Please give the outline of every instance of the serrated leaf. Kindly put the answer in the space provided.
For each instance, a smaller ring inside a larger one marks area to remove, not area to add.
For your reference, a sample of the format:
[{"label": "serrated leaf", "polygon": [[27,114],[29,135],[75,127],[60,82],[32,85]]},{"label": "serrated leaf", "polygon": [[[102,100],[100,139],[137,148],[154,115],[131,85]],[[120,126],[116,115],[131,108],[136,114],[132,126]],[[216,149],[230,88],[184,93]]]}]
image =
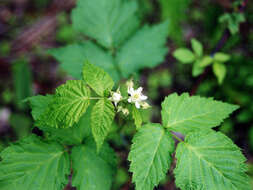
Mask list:
[{"label": "serrated leaf", "polygon": [[137,8],[137,3],[134,1],[113,0],[107,1],[109,0],[80,0],[77,2],[77,6],[72,12],[72,19],[73,25],[75,29],[92,38],[96,39],[99,43],[105,47],[110,48],[116,47],[128,37],[136,30],[139,25],[139,21],[136,16]]},{"label": "serrated leaf", "polygon": [[219,53],[215,53],[214,56],[214,60],[218,62],[226,62],[230,60],[230,55],[224,53],[218,52]]},{"label": "serrated leaf", "polygon": [[95,105],[92,110],[91,117],[91,123],[92,133],[94,138],[97,145],[97,150],[99,151],[105,139],[112,128],[112,124],[115,114],[114,106],[113,105],[109,100],[105,99],[100,99]]},{"label": "serrated leaf", "polygon": [[90,91],[84,82],[80,80],[69,80],[64,84],[60,86],[56,89],[56,93],[52,101],[45,111],[40,117],[36,123],[39,126],[47,126],[59,128],[64,128],[73,126],[73,124],[78,122],[81,117],[85,112],[89,105]]},{"label": "serrated leaf", "polygon": [[69,157],[67,153],[61,145],[52,142],[48,143],[42,141],[37,137],[31,136],[26,138],[21,141],[10,146],[1,152],[1,156],[2,160],[0,163],[0,188],[6,190],[30,190],[28,189],[37,190],[43,190],[47,189],[54,190],[62,190],[68,182],[68,176],[70,173],[70,162]]},{"label": "serrated leaf", "polygon": [[227,137],[221,133],[210,130],[205,131],[201,131],[189,134],[186,138],[184,142],[179,143],[176,152],[177,163],[176,168],[174,171],[176,180],[176,184],[180,189],[185,190],[190,190],[188,189],[197,190],[207,190],[211,189],[222,190],[250,190],[249,177],[245,174],[246,170],[245,158],[242,154],[239,148]]},{"label": "serrated leaf", "polygon": [[154,67],[162,62],[168,50],[165,45],[168,31],[168,22],[165,22],[151,27],[149,26],[145,26],[141,29],[134,35],[120,48],[116,58],[116,61],[119,66],[124,77],[128,77],[129,75],[142,69],[146,67],[150,68]]},{"label": "serrated leaf", "polygon": [[83,78],[86,83],[100,96],[104,96],[106,91],[108,92],[113,88],[114,84],[114,83],[111,77],[105,71],[98,67],[93,65],[88,62],[87,61],[84,65],[83,70]]},{"label": "serrated leaf", "polygon": [[140,111],[134,106],[132,106],[132,116],[134,120],[135,125],[136,125],[137,130],[141,127],[142,123],[142,117]]},{"label": "serrated leaf", "polygon": [[133,143],[128,158],[131,163],[130,166],[130,171],[133,172],[133,177],[132,181],[135,182],[136,190],[153,190],[154,187],[158,185],[161,180],[165,178],[167,171],[169,170],[172,159],[171,155],[174,150],[174,141],[171,135],[167,131],[162,128],[160,124],[151,124],[151,123],[141,127],[139,131],[136,134],[133,139]]},{"label": "serrated leaf", "polygon": [[218,80],[218,83],[221,84],[222,84],[224,79],[226,75],[226,66],[222,63],[215,62],[212,66],[213,70],[214,73]]},{"label": "serrated leaf", "polygon": [[178,49],[173,52],[173,56],[179,61],[185,64],[191,63],[195,60],[195,56],[194,56],[193,52],[186,48],[180,48]]},{"label": "serrated leaf", "polygon": [[191,45],[194,52],[197,56],[201,57],[203,54],[203,47],[201,43],[197,40],[193,38],[192,40],[191,38]]},{"label": "serrated leaf", "polygon": [[179,96],[175,93],[170,95],[163,101],[162,106],[162,117],[163,125],[170,130],[186,134],[193,131],[204,130],[215,127],[221,124],[225,118],[227,118],[232,112],[236,110],[240,106],[225,103],[218,101],[216,101],[211,98],[205,98],[197,96],[191,96],[191,98],[187,92]]},{"label": "serrated leaf", "polygon": [[49,54],[50,54],[61,63],[60,67],[64,70],[70,75],[76,79],[81,79],[82,77],[82,73],[83,65],[85,61],[88,61],[95,65],[100,67],[110,74],[110,75],[115,81],[119,81],[119,76],[116,69],[115,68],[113,62],[114,61],[111,55],[107,52],[93,43],[91,42],[86,42],[84,43],[74,44],[63,47],[62,48],[52,49],[49,50]]},{"label": "serrated leaf", "polygon": [[33,96],[26,99],[25,101],[30,103],[29,104],[32,110],[31,113],[34,120],[35,120],[39,119],[42,114],[46,111],[46,109],[53,99],[53,95],[47,95],[45,96],[39,95],[35,96]]},{"label": "serrated leaf", "polygon": [[39,128],[44,131],[47,135],[47,139],[54,140],[61,143],[65,145],[78,145],[80,144],[86,139],[92,135],[91,132],[90,119],[92,107],[91,104],[83,116],[82,115],[78,123],[73,125],[73,127],[69,128],[57,128],[46,126],[40,126]]},{"label": "serrated leaf", "polygon": [[104,144],[100,151],[100,153],[98,154],[94,145],[88,142],[84,145],[76,146],[72,149],[71,157],[73,164],[73,171],[72,185],[78,189],[76,190],[102,190],[100,189],[106,190],[110,190],[112,185],[113,177],[115,172],[116,164],[115,153],[108,145]]}]

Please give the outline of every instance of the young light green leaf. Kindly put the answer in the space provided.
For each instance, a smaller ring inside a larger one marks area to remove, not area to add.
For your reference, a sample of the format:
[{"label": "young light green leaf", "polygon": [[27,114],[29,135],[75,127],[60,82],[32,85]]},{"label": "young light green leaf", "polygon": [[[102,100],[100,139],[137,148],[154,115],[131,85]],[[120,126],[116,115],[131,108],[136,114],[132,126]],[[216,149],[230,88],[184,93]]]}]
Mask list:
[{"label": "young light green leaf", "polygon": [[93,43],[91,42],[86,42],[84,43],[74,44],[63,47],[62,48],[52,49],[49,50],[49,54],[50,54],[61,63],[60,67],[64,70],[70,75],[76,79],[81,79],[82,77],[82,73],[83,65],[85,61],[88,61],[95,65],[100,67],[110,74],[110,75],[115,81],[119,81],[119,76],[114,66],[113,61],[114,61],[111,55],[107,52]]},{"label": "young light green leaf", "polygon": [[223,63],[215,62],[212,67],[213,69],[213,71],[218,80],[218,83],[221,84],[222,84],[224,79],[226,75],[226,67]]},{"label": "young light green leaf", "polygon": [[202,131],[191,133],[186,137],[184,142],[179,143],[176,152],[177,163],[176,168],[174,171],[176,180],[176,184],[180,189],[185,190],[192,189],[197,190],[201,189],[240,190],[249,190],[251,189],[249,181],[249,177],[245,174],[246,170],[245,158],[242,154],[239,148],[227,137],[221,133],[210,130]]},{"label": "young light green leaf", "polygon": [[120,50],[119,48],[119,53],[117,54],[116,61],[118,64],[124,77],[128,77],[131,74],[137,71],[146,67],[150,68],[154,67],[162,62],[168,50],[165,45],[168,32],[168,22],[165,22],[151,27],[149,26],[145,26],[141,29],[126,42]]},{"label": "young light green leaf", "polygon": [[173,52],[173,56],[179,61],[185,64],[191,63],[195,60],[195,56],[194,56],[193,52],[186,48],[180,48],[178,49]]},{"label": "young light green leaf", "polygon": [[132,106],[132,116],[134,120],[135,125],[136,125],[137,130],[141,127],[142,123],[142,117],[140,111],[134,106]]},{"label": "young light green leaf", "polygon": [[83,78],[86,83],[100,96],[104,96],[105,94],[105,92],[109,92],[113,87],[114,85],[114,83],[111,77],[105,71],[98,67],[89,63],[90,62],[85,62],[83,69]]},{"label": "young light green leaf", "polygon": [[90,91],[82,80],[69,80],[64,84],[60,86],[56,89],[56,93],[52,101],[43,114],[41,115],[36,123],[39,126],[44,126],[57,127],[64,128],[73,126],[73,124],[78,122],[80,118],[85,112],[89,105]]},{"label": "young light green leaf", "polygon": [[75,146],[72,150],[71,157],[73,164],[73,171],[72,185],[78,189],[76,190],[110,190],[112,185],[113,177],[115,172],[116,164],[115,154],[111,148],[107,145],[103,145],[99,154],[96,151],[96,147],[88,142],[84,145]]},{"label": "young light green leaf", "polygon": [[197,56],[201,57],[203,54],[203,47],[201,43],[197,40],[194,38],[192,39],[191,40],[191,45],[194,52]]},{"label": "young light green leaf", "polygon": [[200,61],[200,62],[199,66],[202,67],[206,67],[213,63],[213,58],[209,56],[204,56]]},{"label": "young light green leaf", "polygon": [[166,98],[162,104],[162,117],[163,125],[170,130],[182,133],[182,134],[186,134],[190,132],[195,131],[212,128],[217,126],[234,111],[239,108],[237,105],[233,105],[214,100],[210,98],[204,98],[197,96],[190,96],[186,93],[179,96],[175,93],[170,95]]},{"label": "young light green leaf", "polygon": [[136,15],[137,9],[137,3],[134,1],[113,0],[107,1],[109,0],[80,0],[77,2],[77,6],[72,12],[72,19],[73,25],[75,29],[92,38],[96,39],[99,43],[105,47],[110,48],[116,47],[132,34],[136,30],[139,25],[139,21]]},{"label": "young light green leaf", "polygon": [[97,150],[99,151],[106,137],[112,128],[112,124],[115,114],[114,106],[113,105],[109,100],[105,99],[100,99],[95,105],[92,110],[91,117],[91,123],[92,133],[94,138],[97,145]]},{"label": "young light green leaf", "polygon": [[1,152],[1,156],[2,160],[0,163],[0,188],[6,190],[26,190],[30,189],[35,190],[43,190],[47,189],[54,190],[62,190],[68,182],[68,176],[70,173],[70,162],[69,157],[67,153],[61,145],[52,142],[48,143],[42,141],[37,137],[31,136],[26,138],[21,141],[10,146]]},{"label": "young light green leaf", "polygon": [[141,127],[134,137],[129,156],[128,158],[131,163],[130,167],[130,171],[133,172],[133,182],[135,182],[136,190],[153,190],[155,186],[157,186],[161,180],[165,178],[167,171],[169,170],[172,159],[171,155],[174,150],[174,141],[172,137],[169,132],[164,129],[160,124],[151,124],[151,123]]},{"label": "young light green leaf", "polygon": [[220,62],[226,62],[230,60],[230,55],[224,53],[218,52],[219,53],[215,53],[214,58],[215,61]]},{"label": "young light green leaf", "polygon": [[202,63],[198,60],[196,60],[193,65],[192,74],[193,77],[196,77],[203,73],[204,69],[204,68],[200,66],[200,63]]},{"label": "young light green leaf", "polygon": [[29,102],[29,104],[32,110],[31,113],[34,120],[38,120],[42,114],[46,111],[46,109],[50,103],[51,103],[53,99],[53,95],[48,95],[44,96],[40,95],[36,95],[38,96],[33,96],[26,99],[25,98],[25,102]]}]

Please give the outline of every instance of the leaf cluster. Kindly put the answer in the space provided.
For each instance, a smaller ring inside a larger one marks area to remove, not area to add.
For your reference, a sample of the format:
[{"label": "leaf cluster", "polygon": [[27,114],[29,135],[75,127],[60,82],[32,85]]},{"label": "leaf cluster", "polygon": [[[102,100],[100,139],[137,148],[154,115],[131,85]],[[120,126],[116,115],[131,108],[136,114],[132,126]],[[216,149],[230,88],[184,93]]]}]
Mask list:
[{"label": "leaf cluster", "polygon": [[215,75],[217,79],[219,84],[222,84],[224,79],[226,75],[226,67],[224,63],[230,60],[230,55],[221,52],[217,52],[210,56],[211,55],[204,55],[203,52],[203,45],[197,40],[193,38],[191,41],[191,46],[193,51],[187,48],[180,48],[176,49],[173,53],[173,56],[180,62],[184,64],[193,64],[192,72],[192,76],[196,77],[203,73],[206,67],[212,65],[213,72]]}]

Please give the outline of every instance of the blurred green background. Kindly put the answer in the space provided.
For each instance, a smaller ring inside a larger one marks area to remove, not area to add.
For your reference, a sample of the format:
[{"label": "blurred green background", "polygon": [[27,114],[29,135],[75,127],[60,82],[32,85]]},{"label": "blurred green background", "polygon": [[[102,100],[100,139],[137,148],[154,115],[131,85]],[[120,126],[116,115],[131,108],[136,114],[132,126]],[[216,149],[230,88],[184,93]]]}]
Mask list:
[{"label": "blurred green background", "polygon": [[[162,20],[169,20],[170,24],[167,45],[170,50],[162,64],[153,69],[143,69],[136,78],[144,88],[152,104],[152,110],[145,111],[144,120],[160,121],[160,105],[165,96],[173,92],[188,92],[192,94],[210,97],[227,102],[240,105],[240,109],[224,122],[219,129],[231,138],[242,150],[248,160],[249,172],[253,179],[253,59],[253,13],[253,3],[249,1],[211,0],[138,0],[139,6],[139,15],[145,22],[156,23]],[[27,97],[38,94],[45,94],[54,92],[54,88],[71,78],[65,72],[58,67],[59,63],[48,54],[47,49],[64,46],[72,42],[77,42],[83,38],[72,29],[70,17],[71,9],[75,6],[76,0],[0,0],[0,151],[10,143],[26,136],[32,132],[41,135],[41,131],[34,126],[28,106],[22,102]],[[231,55],[231,60],[226,63],[227,74],[223,84],[219,85],[209,68],[200,77],[191,77],[191,65],[184,65],[176,61],[171,54],[174,50],[180,47],[190,47],[191,38],[197,38],[204,46],[204,52],[211,54],[217,47],[221,51]],[[133,189],[131,182],[131,175],[127,172],[129,164],[126,160],[134,128],[127,126],[123,126],[120,134],[112,133],[109,137],[110,142],[115,149],[119,158],[119,166],[114,189]],[[168,179],[163,182],[157,189],[164,190],[176,190],[172,175],[168,175]],[[245,21],[240,23],[238,13],[243,14]],[[65,189],[73,189],[69,186]]]}]

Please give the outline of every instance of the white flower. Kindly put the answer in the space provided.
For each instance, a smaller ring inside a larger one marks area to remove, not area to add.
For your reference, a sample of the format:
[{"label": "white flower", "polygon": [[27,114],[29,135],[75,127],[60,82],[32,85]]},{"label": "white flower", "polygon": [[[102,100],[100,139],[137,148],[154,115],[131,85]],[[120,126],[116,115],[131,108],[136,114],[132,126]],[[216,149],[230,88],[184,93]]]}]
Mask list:
[{"label": "white flower", "polygon": [[129,92],[129,89],[134,87],[133,79],[131,79],[126,82],[126,86],[127,86]]},{"label": "white flower", "polygon": [[145,101],[148,97],[142,94],[142,92],[143,88],[141,87],[140,87],[136,90],[135,91],[133,87],[130,87],[128,90],[128,92],[130,96],[128,99],[128,102],[131,103],[135,103],[136,108],[138,108],[139,109],[141,105],[141,104],[145,103],[142,101]]},{"label": "white flower", "polygon": [[115,106],[117,106],[118,102],[120,102],[122,100],[122,96],[119,90],[119,89],[115,92],[110,93],[113,95],[108,99],[114,102]]}]

